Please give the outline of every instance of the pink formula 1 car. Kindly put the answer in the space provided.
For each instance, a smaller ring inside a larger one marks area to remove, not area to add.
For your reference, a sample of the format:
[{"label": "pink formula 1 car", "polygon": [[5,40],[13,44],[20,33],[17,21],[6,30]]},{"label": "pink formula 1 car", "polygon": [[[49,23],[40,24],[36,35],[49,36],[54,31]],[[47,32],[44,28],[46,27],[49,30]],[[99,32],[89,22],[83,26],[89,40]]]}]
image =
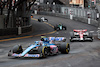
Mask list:
[{"label": "pink formula 1 car", "polygon": [[87,32],[87,29],[82,30],[78,30],[74,29],[73,32],[70,32],[70,37],[71,35],[70,40],[71,42],[76,41],[91,41],[92,43],[93,39],[93,34],[89,32]]}]

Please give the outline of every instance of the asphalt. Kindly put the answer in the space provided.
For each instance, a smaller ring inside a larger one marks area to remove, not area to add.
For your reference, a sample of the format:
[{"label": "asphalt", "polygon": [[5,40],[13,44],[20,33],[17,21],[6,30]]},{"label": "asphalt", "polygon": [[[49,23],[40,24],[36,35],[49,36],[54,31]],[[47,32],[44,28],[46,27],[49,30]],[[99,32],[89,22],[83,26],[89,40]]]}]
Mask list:
[{"label": "asphalt", "polygon": [[[70,32],[74,29],[87,29],[89,31],[94,31],[93,34],[95,36],[97,36],[97,28],[93,26],[83,23],[80,22],[67,19],[55,17],[49,16],[44,16],[49,20],[48,23],[54,26],[55,25],[59,23],[61,23],[67,27],[67,30],[63,31],[57,31],[53,33],[49,33],[51,32],[55,31],[54,30],[51,26],[45,23],[32,20],[33,29],[34,31],[29,35],[33,37],[22,38],[13,40],[5,41],[0,42],[0,67],[100,67],[100,39],[99,41],[96,37],[93,42],[70,42],[69,39],[70,36],[69,33]],[[9,58],[7,55],[8,52],[13,46],[17,44],[20,44],[24,47],[22,48],[26,48],[29,45],[33,43],[35,42],[33,41],[40,40],[40,38],[41,34],[43,34],[45,33],[46,36],[62,36],[67,37],[67,42],[71,44],[70,45],[71,49],[69,54],[61,54],[53,56],[50,56],[46,58],[41,59],[33,58]],[[34,15],[34,18],[37,19],[42,16],[44,15]],[[32,36],[37,34],[39,36]]]}]

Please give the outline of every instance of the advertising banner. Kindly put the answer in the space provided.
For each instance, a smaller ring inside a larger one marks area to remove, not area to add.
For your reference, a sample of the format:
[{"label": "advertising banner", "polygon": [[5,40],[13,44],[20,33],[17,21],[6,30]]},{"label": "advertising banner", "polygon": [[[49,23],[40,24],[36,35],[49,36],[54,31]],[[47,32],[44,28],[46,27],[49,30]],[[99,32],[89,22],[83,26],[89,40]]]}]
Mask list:
[{"label": "advertising banner", "polygon": [[69,3],[70,4],[84,4],[84,0],[70,0]]}]

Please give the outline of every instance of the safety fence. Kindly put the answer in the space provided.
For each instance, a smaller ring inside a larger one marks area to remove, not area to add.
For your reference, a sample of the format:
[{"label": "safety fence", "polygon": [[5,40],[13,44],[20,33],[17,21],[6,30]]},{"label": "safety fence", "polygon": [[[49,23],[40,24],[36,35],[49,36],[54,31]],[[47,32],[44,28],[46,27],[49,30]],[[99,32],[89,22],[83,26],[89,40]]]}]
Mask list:
[{"label": "safety fence", "polygon": [[97,15],[95,14],[97,14],[95,10],[91,9],[87,9],[77,8],[71,8],[69,7],[65,8],[67,7],[63,7],[62,6],[61,11],[65,16],[66,14],[69,15],[71,14],[75,17],[81,17],[86,18],[90,17],[92,19],[96,20],[97,19]]},{"label": "safety fence", "polygon": [[81,17],[86,18],[90,17],[91,19],[96,20],[97,18],[97,13],[95,9],[89,9],[91,8],[87,9],[89,8],[84,9],[76,7],[68,7],[64,5],[60,5],[56,4],[57,5],[47,4],[40,4],[38,7],[38,11],[41,12],[42,11],[43,13],[43,11],[47,12],[58,13],[62,13],[64,15],[70,15],[71,14],[75,17]]},{"label": "safety fence", "polygon": [[[70,15],[65,15],[61,13],[55,13],[49,12],[39,11],[41,12],[37,12],[41,15],[46,15],[55,16],[59,17],[66,18],[70,19]],[[73,16],[73,20],[79,21],[85,23],[89,24],[88,23],[88,18],[82,17],[77,17]],[[92,25],[98,27],[98,21],[91,19],[90,21],[90,25]]]},{"label": "safety fence", "polygon": [[49,15],[53,16],[57,16],[61,17],[68,18],[76,20],[90,24],[98,27],[99,25],[97,19],[98,21],[97,12],[95,9],[89,9],[91,8],[87,9],[89,8],[82,9],[84,8],[74,7],[68,7],[65,5],[61,5],[55,4],[57,5],[47,4],[42,4],[38,5],[38,8],[37,9],[33,8],[35,9],[33,10],[37,10],[38,14]]}]

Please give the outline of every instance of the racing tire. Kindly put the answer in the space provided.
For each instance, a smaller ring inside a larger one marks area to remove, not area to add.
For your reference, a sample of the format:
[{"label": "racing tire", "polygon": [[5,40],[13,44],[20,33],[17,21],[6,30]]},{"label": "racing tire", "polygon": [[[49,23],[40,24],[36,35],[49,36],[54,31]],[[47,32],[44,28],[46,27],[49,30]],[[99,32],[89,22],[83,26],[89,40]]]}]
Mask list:
[{"label": "racing tire", "polygon": [[15,45],[12,50],[13,53],[17,53],[18,54],[23,52],[22,46],[20,45]]},{"label": "racing tire", "polygon": [[70,46],[67,42],[67,44],[62,44],[59,46],[59,50],[61,53],[68,54],[70,50]]},{"label": "racing tire", "polygon": [[64,26],[63,25],[63,30],[67,30],[68,29]]},{"label": "racing tire", "polygon": [[66,39],[63,39],[65,40],[63,40],[61,41],[66,42]]},{"label": "racing tire", "polygon": [[42,20],[38,19],[39,22],[42,22],[40,21]]},{"label": "racing tire", "polygon": [[73,40],[72,40],[74,36],[74,33],[72,32],[70,32],[70,37],[71,35],[70,42],[73,42]]},{"label": "racing tire", "polygon": [[93,42],[93,39],[92,36],[90,42]]},{"label": "racing tire", "polygon": [[58,27],[55,29],[58,31],[61,29]]},{"label": "racing tire", "polygon": [[93,42],[93,34],[91,33],[89,33],[88,38],[91,38],[91,40],[89,41]]},{"label": "racing tire", "polygon": [[54,30],[56,30],[56,27],[54,25]]},{"label": "racing tire", "polygon": [[70,42],[75,42],[72,40],[72,36],[70,39]]},{"label": "racing tire", "polygon": [[40,59],[41,58],[46,58],[48,56],[48,52],[47,47],[43,46],[40,46],[38,50],[41,55]]},{"label": "racing tire", "polygon": [[48,21],[48,19],[44,19],[46,20],[47,23]]},{"label": "racing tire", "polygon": [[93,42],[93,41],[92,37],[90,41]]}]

